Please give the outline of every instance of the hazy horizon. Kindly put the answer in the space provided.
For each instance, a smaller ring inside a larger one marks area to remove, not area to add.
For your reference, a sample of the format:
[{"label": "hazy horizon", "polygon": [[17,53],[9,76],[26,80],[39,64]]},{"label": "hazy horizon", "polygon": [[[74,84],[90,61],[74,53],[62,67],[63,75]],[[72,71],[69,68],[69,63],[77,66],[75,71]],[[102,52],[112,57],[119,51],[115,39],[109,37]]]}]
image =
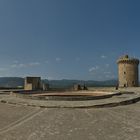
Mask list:
[{"label": "hazy horizon", "polygon": [[[64,78],[60,79],[62,78],[58,79],[46,79],[42,77],[41,76],[41,80],[49,80],[49,81],[53,80],[51,81],[55,80],[53,81],[57,80],[55,81],[59,80],[57,81],[62,80],[70,80],[83,81],[100,81],[98,82],[107,81],[118,81],[118,79],[114,79],[100,80],[95,80],[85,79],[87,80],[81,79],[62,79]],[[6,77],[0,77],[1,78],[23,78],[23,79],[27,77],[28,77],[28,75],[25,77],[16,76],[14,77],[15,76],[8,77],[4,76]],[[29,77],[30,77],[30,76],[29,75]]]}]

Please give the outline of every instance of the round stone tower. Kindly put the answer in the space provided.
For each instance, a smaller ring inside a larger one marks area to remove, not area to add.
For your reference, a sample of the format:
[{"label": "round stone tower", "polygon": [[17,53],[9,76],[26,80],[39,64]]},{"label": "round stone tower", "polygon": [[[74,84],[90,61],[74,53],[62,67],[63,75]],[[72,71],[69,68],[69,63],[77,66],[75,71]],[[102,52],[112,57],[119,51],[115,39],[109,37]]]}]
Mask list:
[{"label": "round stone tower", "polygon": [[117,63],[118,65],[118,69],[119,87],[138,87],[139,85],[139,81],[138,76],[139,78],[138,70],[139,60],[134,58],[129,58],[129,56],[127,55],[124,56],[118,59]]}]

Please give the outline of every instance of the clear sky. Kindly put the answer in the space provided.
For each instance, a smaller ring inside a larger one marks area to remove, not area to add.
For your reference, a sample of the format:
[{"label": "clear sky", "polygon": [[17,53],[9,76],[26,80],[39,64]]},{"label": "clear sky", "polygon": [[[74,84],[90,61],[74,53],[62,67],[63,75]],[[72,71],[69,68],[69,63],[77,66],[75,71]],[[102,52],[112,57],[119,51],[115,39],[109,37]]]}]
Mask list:
[{"label": "clear sky", "polygon": [[43,78],[56,79],[72,79],[95,80],[117,79],[117,67],[116,60],[118,57],[127,53],[133,57],[140,58],[140,0],[0,0],[0,76],[18,76],[23,77],[28,75],[37,76],[42,76]]}]

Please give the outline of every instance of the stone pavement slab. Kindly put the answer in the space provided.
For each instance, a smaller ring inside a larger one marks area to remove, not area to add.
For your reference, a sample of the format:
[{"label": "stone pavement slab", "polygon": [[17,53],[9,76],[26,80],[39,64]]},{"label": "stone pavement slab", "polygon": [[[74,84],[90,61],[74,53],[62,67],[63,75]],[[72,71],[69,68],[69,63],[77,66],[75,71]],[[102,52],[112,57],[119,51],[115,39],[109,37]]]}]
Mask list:
[{"label": "stone pavement slab", "polygon": [[[1,140],[139,140],[140,136],[140,112],[139,107],[140,109],[140,103],[134,104],[125,106],[121,106],[110,108],[97,108],[99,109],[93,108],[89,109],[59,108],[41,109],[36,112],[28,117],[23,117],[29,114],[29,111],[26,115],[22,112],[25,112],[25,109],[21,110],[25,107],[20,105],[21,111],[18,111],[24,116],[20,116],[15,119],[12,118],[18,115],[11,112],[15,110],[15,106],[0,104],[0,114],[1,112],[1,108],[4,108],[5,105],[5,111],[8,108],[12,108],[7,112],[10,114],[4,114],[4,119],[0,118],[0,123],[3,121],[7,122],[7,115],[11,116],[9,123],[15,124],[3,130],[3,128],[10,125],[8,122],[5,126],[1,126],[0,137]],[[20,107],[16,105],[17,108]],[[32,110],[29,106],[28,108]]]}]

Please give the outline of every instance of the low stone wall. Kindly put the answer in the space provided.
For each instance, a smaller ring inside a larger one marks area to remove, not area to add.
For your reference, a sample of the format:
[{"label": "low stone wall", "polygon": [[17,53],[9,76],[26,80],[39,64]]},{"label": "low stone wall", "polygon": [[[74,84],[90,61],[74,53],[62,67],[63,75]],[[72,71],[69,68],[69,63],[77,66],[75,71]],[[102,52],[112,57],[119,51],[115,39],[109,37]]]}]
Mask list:
[{"label": "low stone wall", "polygon": [[90,100],[97,100],[101,99],[110,98],[113,96],[117,96],[123,94],[120,92],[116,93],[108,94],[96,96],[90,95],[49,95],[51,94],[47,95],[45,94],[44,96],[43,94],[41,95],[35,96],[26,94],[14,93],[10,94],[17,97],[28,99],[39,100],[56,100],[71,101],[75,101]]}]

